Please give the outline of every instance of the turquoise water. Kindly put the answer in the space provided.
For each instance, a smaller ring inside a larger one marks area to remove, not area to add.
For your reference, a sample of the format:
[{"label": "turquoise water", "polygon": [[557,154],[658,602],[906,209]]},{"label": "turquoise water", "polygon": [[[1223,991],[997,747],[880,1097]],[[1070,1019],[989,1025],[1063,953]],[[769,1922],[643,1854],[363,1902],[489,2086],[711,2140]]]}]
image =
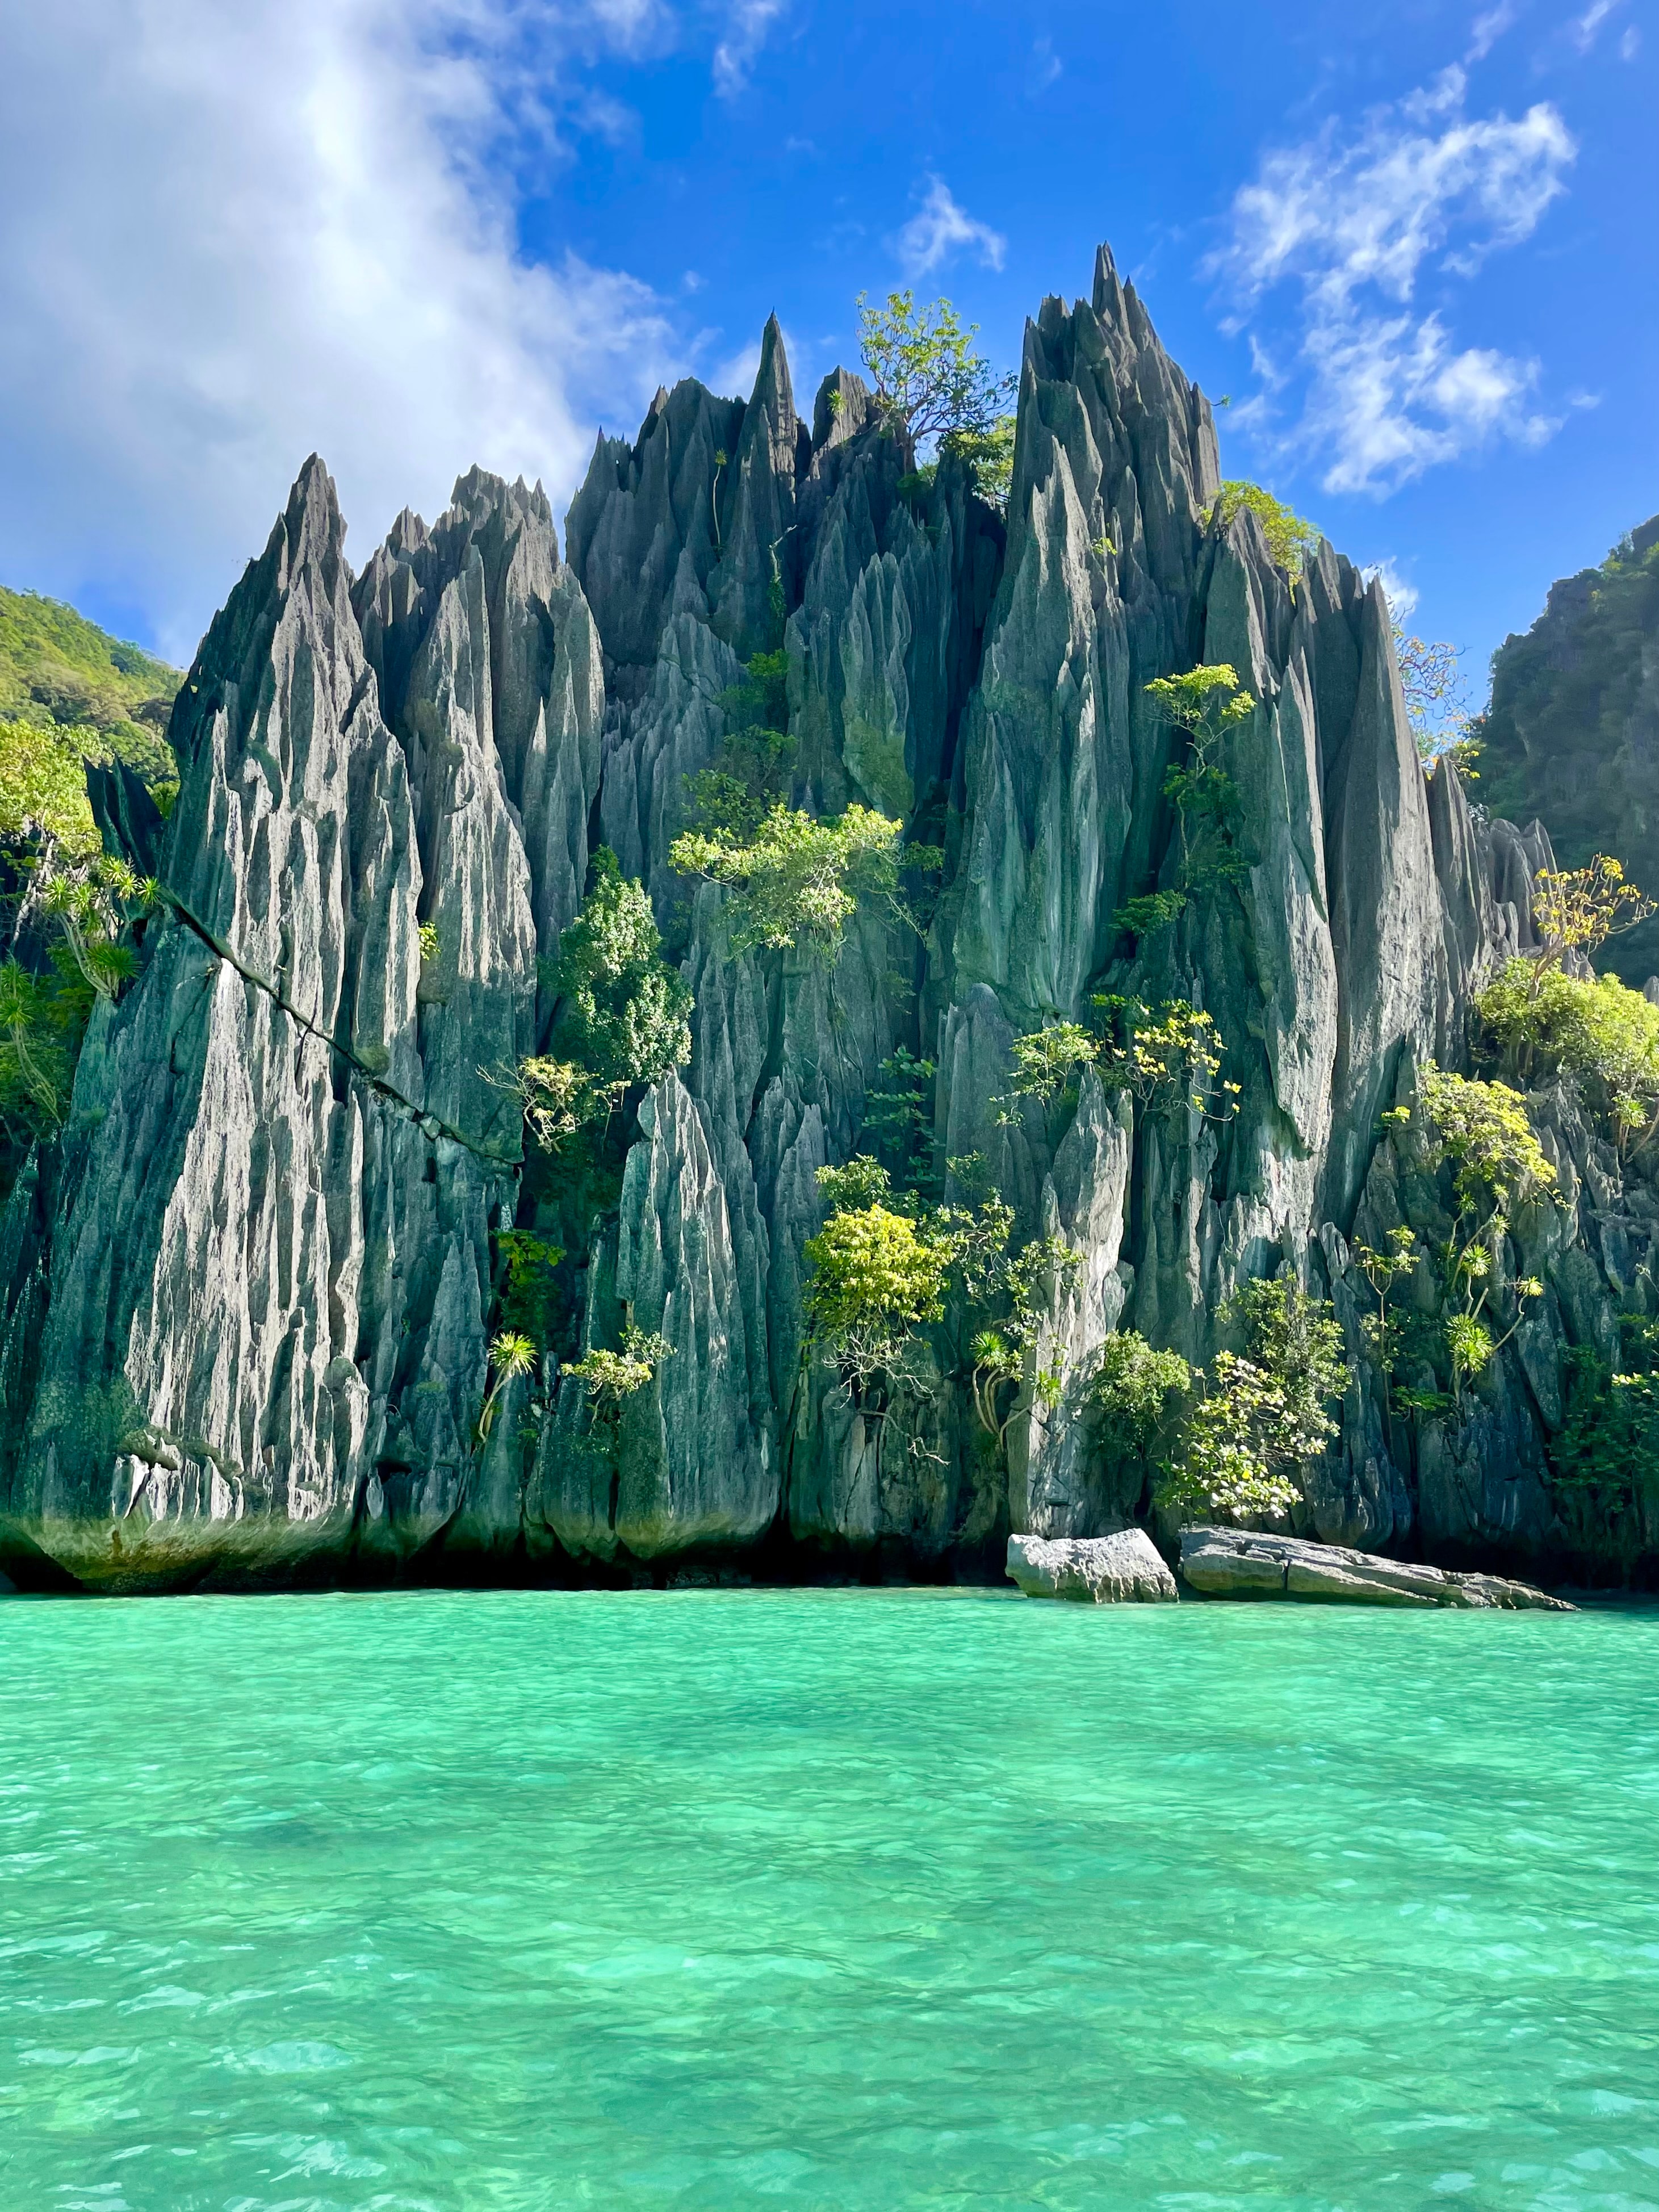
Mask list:
[{"label": "turquoise water", "polygon": [[690,1591],[653,1595],[494,1593],[0,1605],[0,2206],[69,2212],[542,2212],[543,2208],[1379,2207],[1626,2208],[1659,2201],[1659,1613],[1424,1617],[1223,1606],[1085,1610],[966,1593]]}]

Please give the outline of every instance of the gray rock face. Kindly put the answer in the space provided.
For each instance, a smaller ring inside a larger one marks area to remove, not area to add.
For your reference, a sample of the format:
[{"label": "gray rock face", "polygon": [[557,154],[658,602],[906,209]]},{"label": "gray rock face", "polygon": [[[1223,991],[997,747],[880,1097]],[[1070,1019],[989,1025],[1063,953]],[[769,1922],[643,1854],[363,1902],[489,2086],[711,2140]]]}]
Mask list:
[{"label": "gray rock face", "polygon": [[1176,1601],[1179,1594],[1173,1577],[1143,1528],[1129,1528],[1098,1537],[1052,1540],[1030,1535],[1011,1535],[1008,1545],[1006,1572],[1024,1595],[1103,1603]]},{"label": "gray rock face", "polygon": [[[1405,719],[1383,599],[1327,544],[1291,590],[1251,514],[1212,521],[1219,472],[1211,414],[1102,250],[1089,301],[1047,301],[1025,334],[1012,495],[1000,514],[949,455],[929,479],[855,376],[836,371],[801,417],[775,322],[747,400],[684,382],[656,398],[635,442],[601,438],[559,549],[544,495],[473,471],[434,525],[405,512],[354,580],[331,483],[314,460],[204,641],[173,718],[183,788],[165,826],[118,778],[95,792],[106,841],[157,868],[177,905],[146,930],[142,975],[88,1030],[68,1127],[19,1174],[0,1229],[0,1565],[115,1589],[346,1572],[641,1572],[757,1548],[994,1577],[1007,1544],[1126,1543],[1146,1486],[1100,1428],[1087,1388],[1105,1337],[1121,1328],[1206,1362],[1231,1291],[1287,1259],[1336,1307],[1354,1366],[1340,1439],[1307,1480],[1296,1531],[1343,1547],[1546,1559],[1575,1545],[1548,1468],[1574,1350],[1616,1354],[1620,1316],[1653,1304],[1659,1198],[1560,1090],[1532,1101],[1565,1202],[1516,1217],[1503,1274],[1536,1273],[1547,1291],[1459,1411],[1404,1415],[1365,1351],[1370,1293],[1354,1251],[1408,1221],[1427,1249],[1447,1235],[1445,1194],[1403,1167],[1381,1121],[1430,1056],[1462,1065],[1473,994],[1506,954],[1533,944],[1529,886],[1549,840],[1474,812],[1450,770],[1425,783]],[[902,1403],[861,1406],[803,1346],[804,1246],[823,1218],[816,1171],[874,1143],[870,1103],[899,1048],[936,1070],[921,1107],[955,1197],[978,1160],[1016,1210],[1018,1238],[1057,1237],[1080,1256],[1037,1287],[1037,1326],[1004,1437],[975,1418],[967,1348],[942,1327],[921,1342]],[[602,838],[644,884],[696,1000],[691,1059],[629,1119],[627,1162],[573,1235],[583,1313],[477,1433],[511,1227],[545,1233],[546,1173],[526,1172],[505,1068],[546,1043],[555,1012],[545,981]],[[884,808],[943,856],[927,937],[871,904],[836,959],[732,951],[720,891],[691,890],[668,863],[693,777],[732,735],[745,662],[782,655],[797,805]],[[1224,1039],[1231,1115],[1108,1091],[1092,1071],[1052,1110],[1007,1097],[1013,1039],[1112,995],[1204,1009]],[[1162,786],[1176,748],[1145,686],[1201,660],[1231,662],[1256,703],[1223,739],[1238,869],[1135,939],[1118,909],[1180,874],[1179,829]],[[673,1347],[611,1430],[558,1366],[633,1324]],[[1636,1498],[1615,1533],[1626,1564],[1659,1550],[1659,1499]]]},{"label": "gray rock face", "polygon": [[1446,1572],[1427,1565],[1403,1564],[1345,1547],[1324,1546],[1271,1533],[1200,1527],[1182,1530],[1181,1573],[1194,1588],[1210,1595],[1236,1598],[1264,1598],[1423,1608],[1574,1610],[1570,1604],[1522,1583],[1484,1574]]}]

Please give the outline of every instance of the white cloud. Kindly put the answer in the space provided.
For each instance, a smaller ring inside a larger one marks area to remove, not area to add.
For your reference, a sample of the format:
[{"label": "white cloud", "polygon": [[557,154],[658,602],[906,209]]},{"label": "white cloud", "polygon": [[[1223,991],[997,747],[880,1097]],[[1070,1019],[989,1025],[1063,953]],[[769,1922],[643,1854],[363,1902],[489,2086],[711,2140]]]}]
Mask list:
[{"label": "white cloud", "polygon": [[1304,375],[1300,418],[1285,442],[1324,456],[1328,490],[1384,492],[1498,435],[1536,444],[1556,427],[1532,403],[1538,364],[1480,346],[1457,350],[1439,313],[1419,313],[1414,292],[1426,266],[1443,276],[1470,276],[1489,253],[1526,239],[1559,191],[1577,149],[1554,107],[1539,103],[1521,118],[1466,118],[1464,74],[1455,68],[1396,107],[1375,111],[1349,143],[1330,128],[1304,144],[1269,153],[1233,202],[1231,240],[1206,265],[1232,285],[1232,326],[1252,324],[1279,286],[1293,286],[1300,297],[1295,340]]},{"label": "white cloud", "polygon": [[1621,3],[1621,0],[1591,0],[1591,4],[1574,25],[1575,40],[1581,52],[1589,52],[1593,46],[1601,26]]},{"label": "white cloud", "polygon": [[1640,48],[1640,34],[1637,27],[1633,25],[1627,27],[1621,37],[1618,50],[1620,59],[1627,63],[1634,60]]},{"label": "white cloud", "polygon": [[550,267],[527,264],[516,249],[514,208],[483,164],[505,134],[533,131],[552,143],[553,118],[584,89],[564,58],[576,48],[630,44],[650,25],[649,0],[608,0],[538,20],[535,52],[507,0],[56,0],[53,7],[9,10],[0,58],[0,113],[11,182],[0,204],[0,465],[9,490],[0,526],[0,566],[8,579],[71,597],[90,580],[149,619],[161,649],[183,659],[249,554],[258,550],[302,459],[315,448],[334,470],[359,562],[406,500],[433,514],[471,462],[542,478],[561,496],[580,478],[601,398],[609,428],[631,430],[674,349],[657,301],[635,281],[567,256]]},{"label": "white cloud", "polygon": [[1502,35],[1514,24],[1518,10],[1516,0],[1497,0],[1497,4],[1478,16],[1472,27],[1471,44],[1465,58],[1466,63],[1474,63],[1485,58]]},{"label": "white cloud", "polygon": [[1006,258],[1006,239],[962,210],[942,179],[933,175],[920,210],[905,224],[897,239],[899,257],[905,273],[914,279],[928,274],[963,248],[972,247],[983,264],[1000,271]]},{"label": "white cloud", "polygon": [[725,14],[726,29],[714,52],[713,71],[715,88],[722,97],[733,97],[746,88],[751,66],[761,51],[772,24],[785,12],[786,0],[731,0]]},{"label": "white cloud", "polygon": [[[749,399],[752,393],[761,357],[761,337],[758,334],[710,368],[696,368],[696,372],[716,396]],[[811,349],[796,341],[784,327],[782,334],[785,359],[788,366],[797,408],[805,404],[810,414],[811,389],[805,372]]]},{"label": "white cloud", "polygon": [[1408,621],[1419,605],[1420,595],[1417,588],[1402,576],[1393,556],[1385,556],[1382,560],[1364,568],[1361,573],[1367,585],[1375,578],[1380,577],[1394,621],[1402,625]]}]

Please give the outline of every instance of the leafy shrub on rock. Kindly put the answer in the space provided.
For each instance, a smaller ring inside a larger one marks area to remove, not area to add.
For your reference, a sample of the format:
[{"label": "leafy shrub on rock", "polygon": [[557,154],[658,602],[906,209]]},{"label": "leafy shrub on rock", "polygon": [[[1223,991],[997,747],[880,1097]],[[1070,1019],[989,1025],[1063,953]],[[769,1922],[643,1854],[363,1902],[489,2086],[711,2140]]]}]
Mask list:
[{"label": "leafy shrub on rock", "polygon": [[1249,1284],[1230,1305],[1245,1324],[1248,1355],[1221,1352],[1212,1363],[1158,1494],[1158,1504],[1185,1520],[1206,1516],[1231,1522],[1288,1512],[1301,1495],[1295,1477],[1322,1453],[1340,1426],[1326,1409],[1346,1391],[1348,1378],[1340,1333],[1328,1302],[1312,1297],[1286,1277]]},{"label": "leafy shrub on rock", "polygon": [[1611,1120],[1619,1150],[1626,1155],[1648,1143],[1659,1127],[1659,1008],[1612,974],[1585,980],[1519,957],[1510,961],[1474,1003],[1485,1032],[1522,1082],[1549,1068],[1578,1076],[1590,1085],[1593,1103]]},{"label": "leafy shrub on rock", "polygon": [[[746,837],[739,829],[683,832],[671,845],[671,863],[677,872],[725,885],[732,894],[726,906],[733,950],[792,950],[804,941],[823,957],[833,960],[861,895],[897,903],[902,823],[856,804],[830,821],[775,803]],[[919,864],[933,848],[915,848],[902,854],[903,862]]]}]

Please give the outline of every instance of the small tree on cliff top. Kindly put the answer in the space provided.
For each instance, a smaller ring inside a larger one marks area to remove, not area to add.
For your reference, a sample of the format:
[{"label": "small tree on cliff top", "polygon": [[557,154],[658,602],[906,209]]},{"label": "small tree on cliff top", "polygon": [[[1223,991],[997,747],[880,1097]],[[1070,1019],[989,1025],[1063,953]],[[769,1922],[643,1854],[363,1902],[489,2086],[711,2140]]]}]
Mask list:
[{"label": "small tree on cliff top", "polygon": [[910,289],[890,293],[884,307],[871,306],[865,293],[858,299],[860,354],[872,382],[876,409],[889,424],[902,425],[915,446],[959,434],[972,441],[994,441],[1005,403],[1018,387],[1013,374],[997,376],[974,346],[979,325],[963,325],[951,303],[945,298],[918,309]]}]

